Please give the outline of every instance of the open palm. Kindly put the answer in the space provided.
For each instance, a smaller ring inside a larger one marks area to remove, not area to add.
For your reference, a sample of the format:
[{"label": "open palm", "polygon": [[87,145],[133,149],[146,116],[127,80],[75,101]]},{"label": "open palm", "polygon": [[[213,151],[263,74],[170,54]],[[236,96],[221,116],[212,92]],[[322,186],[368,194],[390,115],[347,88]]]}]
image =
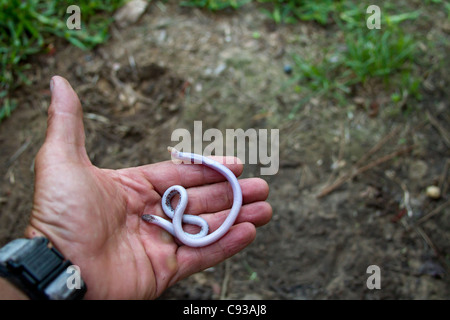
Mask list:
[{"label": "open palm", "polygon": [[[175,184],[182,185],[188,189],[189,202],[186,212],[192,214],[201,214],[208,222],[212,230],[216,229],[226,217],[232,204],[232,191],[225,178],[213,170],[200,165],[177,165],[169,161],[139,167],[116,170],[101,169],[92,165],[86,153],[81,105],[77,96],[67,81],[60,77],[53,77],[52,101],[49,110],[48,126],[46,139],[36,158],[35,167],[36,178],[33,208],[26,236],[31,237],[43,235],[73,263],[80,267],[81,274],[88,287],[86,298],[143,299],[157,298],[168,286],[189,275],[214,265],[240,251],[255,238],[255,227],[268,223],[271,216],[271,206],[265,201],[268,195],[268,186],[262,179],[240,179],[244,203],[236,223],[224,237],[212,245],[202,248],[192,248],[178,244],[170,234],[156,226],[144,222],[140,217],[144,214],[163,214],[161,206],[161,196],[167,188]],[[242,165],[238,163],[227,166],[238,176],[242,171]],[[225,162],[220,157],[215,160]]]}]

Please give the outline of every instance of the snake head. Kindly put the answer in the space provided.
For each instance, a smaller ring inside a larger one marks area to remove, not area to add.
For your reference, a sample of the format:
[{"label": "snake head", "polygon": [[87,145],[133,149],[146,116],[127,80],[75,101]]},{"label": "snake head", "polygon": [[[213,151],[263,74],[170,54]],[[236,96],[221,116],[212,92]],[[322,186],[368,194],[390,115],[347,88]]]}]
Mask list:
[{"label": "snake head", "polygon": [[169,146],[167,149],[171,154],[172,162],[175,164],[179,164],[183,162],[179,157],[179,155],[181,152],[174,148]]},{"label": "snake head", "polygon": [[172,154],[173,155],[175,155],[179,153],[179,151],[173,147],[169,146],[167,148],[168,152]]},{"label": "snake head", "polygon": [[152,223],[155,219],[152,215],[148,214],[143,214],[141,218],[145,221],[150,222],[148,223]]}]

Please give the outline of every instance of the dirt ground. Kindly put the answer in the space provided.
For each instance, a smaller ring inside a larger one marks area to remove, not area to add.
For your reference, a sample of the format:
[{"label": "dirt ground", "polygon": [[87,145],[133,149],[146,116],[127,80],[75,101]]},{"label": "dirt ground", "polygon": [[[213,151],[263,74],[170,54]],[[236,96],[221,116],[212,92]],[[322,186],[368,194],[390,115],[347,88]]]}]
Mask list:
[{"label": "dirt ground", "polygon": [[[299,98],[298,94],[285,88],[289,77],[282,69],[293,53],[309,55],[320,47],[330,31],[311,22],[277,27],[252,5],[230,12],[214,13],[153,2],[138,23],[123,28],[113,27],[111,39],[91,52],[85,52],[55,41],[56,53],[34,57],[28,76],[32,84],[16,91],[19,107],[0,126],[0,244],[21,236],[30,211],[33,191],[33,160],[44,138],[50,93],[48,88],[50,77],[55,74],[66,77],[80,96],[84,110],[88,154],[95,165],[107,168],[121,168],[168,160],[166,147],[173,144],[171,134],[177,127],[192,130],[194,120],[203,120],[203,130],[209,128],[280,129],[280,168],[276,175],[262,176],[270,185],[269,201],[273,208],[273,219],[269,224],[259,229],[256,240],[245,250],[220,265],[194,275],[167,290],[162,299],[448,299],[450,292],[450,216],[448,200],[450,153],[446,136],[449,120],[449,78],[444,69],[435,70],[428,75],[423,98],[409,113],[382,107],[389,101],[375,88],[355,88],[353,103],[343,106],[313,98],[290,119],[289,115]],[[381,290],[369,290],[366,285],[369,265],[379,265],[381,273]],[[428,198],[424,190],[431,185],[440,186],[443,195],[437,200]],[[246,164],[243,177],[259,176],[261,165]],[[316,196],[340,177],[349,177],[342,184],[322,197]],[[380,106],[377,115],[370,114],[368,107],[374,100]],[[438,27],[430,36],[448,35]]]}]

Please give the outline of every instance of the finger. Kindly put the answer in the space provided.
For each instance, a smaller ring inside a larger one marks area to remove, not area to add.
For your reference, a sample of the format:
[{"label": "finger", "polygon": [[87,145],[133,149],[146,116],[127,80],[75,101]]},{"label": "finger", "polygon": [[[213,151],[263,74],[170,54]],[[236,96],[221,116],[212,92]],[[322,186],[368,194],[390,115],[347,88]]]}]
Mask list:
[{"label": "finger", "polygon": [[256,235],[256,230],[253,224],[244,222],[233,226],[225,236],[216,242],[208,246],[200,248],[193,248],[186,246],[181,246],[177,251],[178,273],[172,281],[172,284],[190,275],[215,265],[236,254],[250,244],[254,239]]},{"label": "finger", "polygon": [[[187,190],[189,199],[185,213],[191,214],[212,213],[230,208],[233,203],[233,192],[229,182],[222,182],[210,185],[190,188]],[[243,205],[257,201],[263,201],[267,199],[269,192],[269,186],[265,180],[258,178],[248,178],[239,180],[243,196]]]},{"label": "finger", "polygon": [[[271,205],[267,202],[263,201],[258,201],[242,206],[242,207],[236,219],[235,224],[246,222],[250,222],[257,227],[263,226],[269,222],[272,216],[272,209]],[[209,226],[210,232],[213,232],[221,226],[229,214],[231,210],[223,210],[213,214],[203,214],[199,216],[204,219],[205,219]],[[186,232],[194,234],[199,232],[199,227],[187,224],[183,228]]]},{"label": "finger", "polygon": [[[235,224],[246,222],[250,222],[257,227],[260,227],[266,224],[271,220],[272,214],[272,207],[268,202],[264,201],[253,202],[253,203],[242,206],[240,213],[236,219]],[[231,210],[223,210],[213,214],[201,215],[207,222],[210,227],[211,233],[215,230],[220,227],[228,215]]]},{"label": "finger", "polygon": [[45,140],[45,144],[51,145],[53,152],[57,152],[60,160],[62,159],[76,161],[74,160],[89,161],[85,149],[85,137],[83,121],[83,114],[80,102],[77,95],[67,80],[58,76],[54,76],[51,80],[51,88],[52,94],[51,103],[48,110],[48,116],[47,131]]},{"label": "finger", "polygon": [[[153,185],[158,192],[158,193],[163,194],[166,189],[173,185],[181,185],[186,188],[219,182],[226,180],[225,177],[213,169],[199,164],[176,164],[171,161],[167,161],[140,167],[139,168],[143,174]],[[242,163],[238,158],[232,157],[210,157],[213,159],[229,168],[238,177],[243,171]]]}]

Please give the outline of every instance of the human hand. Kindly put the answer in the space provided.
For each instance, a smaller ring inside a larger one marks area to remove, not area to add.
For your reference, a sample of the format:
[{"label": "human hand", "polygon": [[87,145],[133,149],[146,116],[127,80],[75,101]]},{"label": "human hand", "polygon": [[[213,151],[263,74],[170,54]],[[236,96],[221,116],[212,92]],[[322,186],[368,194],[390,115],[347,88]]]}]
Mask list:
[{"label": "human hand", "polygon": [[[25,233],[26,237],[45,236],[68,259],[80,267],[81,275],[88,288],[85,298],[98,299],[150,299],[158,297],[166,289],[178,281],[194,273],[215,265],[243,249],[255,238],[256,228],[270,221],[272,210],[266,200],[269,190],[267,183],[261,179],[255,178],[239,180],[243,195],[243,205],[235,224],[223,238],[207,247],[195,248],[179,245],[170,234],[156,226],[145,222],[140,218],[144,214],[163,214],[161,206],[161,196],[168,187],[178,184],[188,188],[189,202],[186,213],[199,214],[206,219],[212,231],[219,227],[227,215],[232,203],[232,194],[230,186],[220,174],[202,165],[177,165],[169,161],[132,168],[118,170],[100,169],[91,163],[86,153],[82,109],[78,98],[68,82],[63,78],[56,76],[52,78],[52,98],[48,113],[48,127],[45,141],[35,159],[35,193],[30,221]],[[243,164],[227,165],[237,177],[242,173]],[[225,158],[214,158],[220,162],[225,163]]]}]

